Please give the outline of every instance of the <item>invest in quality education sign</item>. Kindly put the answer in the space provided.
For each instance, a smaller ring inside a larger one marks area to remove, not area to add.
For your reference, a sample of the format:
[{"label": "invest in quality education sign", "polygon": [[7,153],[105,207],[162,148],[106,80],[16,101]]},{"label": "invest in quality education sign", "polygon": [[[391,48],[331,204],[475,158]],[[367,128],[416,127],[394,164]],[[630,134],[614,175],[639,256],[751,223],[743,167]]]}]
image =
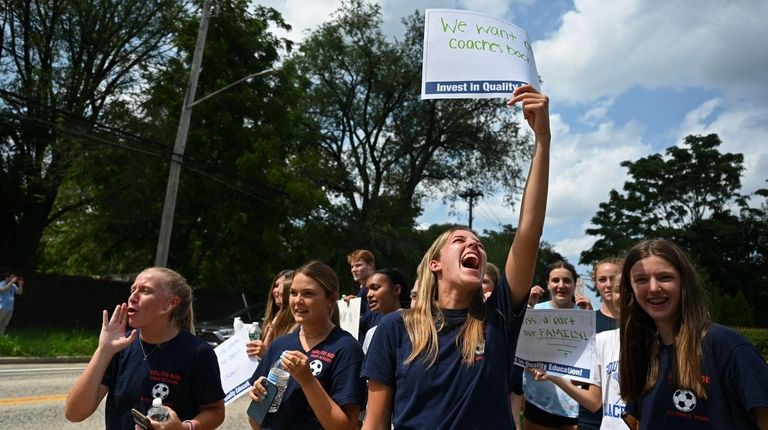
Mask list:
[{"label": "invest in quality education sign", "polygon": [[583,310],[553,309],[527,309],[523,324],[519,337],[515,360],[516,365],[543,369],[548,373],[583,382],[594,383],[595,377],[593,363],[595,348],[595,312]]},{"label": "invest in quality education sign", "polygon": [[449,9],[426,9],[425,14],[422,81],[422,99],[477,98],[508,98],[515,88],[524,84],[530,84],[540,91],[537,69],[527,32],[514,24],[480,13]]}]

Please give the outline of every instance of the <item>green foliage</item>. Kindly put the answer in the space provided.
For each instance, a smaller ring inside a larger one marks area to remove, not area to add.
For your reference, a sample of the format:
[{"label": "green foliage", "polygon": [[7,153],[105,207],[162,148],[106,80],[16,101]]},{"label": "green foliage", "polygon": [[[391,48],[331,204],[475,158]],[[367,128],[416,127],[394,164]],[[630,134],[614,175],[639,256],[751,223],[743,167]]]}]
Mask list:
[{"label": "green foliage", "polygon": [[[626,161],[621,164],[628,168],[631,179],[624,184],[624,194],[612,189],[608,201],[601,204],[591,223],[596,227],[587,229],[587,234],[599,237],[592,248],[581,253],[581,264],[592,264],[605,256],[621,255],[632,245],[642,239],[660,237],[671,240],[686,249],[694,261],[712,297],[711,310],[717,321],[726,324],[748,324],[752,322],[762,327],[768,326],[768,314],[756,312],[758,305],[768,300],[768,291],[756,287],[768,283],[768,214],[765,203],[758,207],[748,206],[749,196],[740,195],[743,158],[742,154],[720,153],[719,148],[721,141],[716,134],[704,136],[687,136],[683,145],[667,148],[666,155],[656,154],[632,162]],[[765,197],[767,190],[757,190],[756,197]]]},{"label": "green foliage", "polygon": [[423,17],[417,14],[406,19],[406,35],[402,41],[390,41],[381,33],[381,7],[358,0],[350,0],[327,22],[310,34],[292,60],[301,74],[310,80],[307,99],[312,131],[319,136],[306,151],[318,155],[311,160],[320,164],[320,169],[305,169],[310,178],[327,193],[329,204],[323,208],[326,217],[321,221],[336,224],[338,241],[345,250],[364,247],[392,256],[394,260],[404,259],[415,251],[404,238],[413,236],[414,221],[422,210],[421,202],[424,197],[445,193],[453,200],[468,187],[483,190],[488,196],[501,185],[512,199],[520,182],[520,161],[527,158],[528,142],[521,134],[512,110],[497,100],[449,101],[423,101],[419,100]]},{"label": "green foliage", "polygon": [[752,313],[752,308],[743,291],[739,290],[737,294],[733,297],[727,294],[717,294],[710,302],[710,308],[711,318],[715,321],[731,325],[742,326],[752,326],[754,323]]},{"label": "green foliage", "polygon": [[0,105],[3,132],[0,138],[0,157],[3,167],[0,171],[0,195],[5,203],[0,216],[5,245],[0,253],[0,259],[21,270],[34,269],[44,229],[69,211],[87,206],[90,197],[87,190],[77,199],[77,187],[72,187],[66,204],[55,205],[60,188],[81,159],[90,156],[95,148],[84,143],[97,141],[91,134],[113,100],[129,99],[139,82],[142,68],[151,68],[164,62],[169,54],[165,48],[183,10],[183,5],[173,0],[149,2],[134,0],[87,2],[68,0],[54,2],[25,0],[4,2],[3,36],[0,40],[0,86],[3,90]]},{"label": "green foliage", "polygon": [[733,328],[747,338],[758,350],[763,357],[768,361],[768,329],[764,328],[747,327],[740,326],[731,328]]},{"label": "green foliage", "polygon": [[24,329],[11,328],[6,332],[6,336],[0,337],[0,356],[17,357],[52,357],[75,356],[91,356],[98,345],[98,332],[89,332],[77,329],[46,328]]}]

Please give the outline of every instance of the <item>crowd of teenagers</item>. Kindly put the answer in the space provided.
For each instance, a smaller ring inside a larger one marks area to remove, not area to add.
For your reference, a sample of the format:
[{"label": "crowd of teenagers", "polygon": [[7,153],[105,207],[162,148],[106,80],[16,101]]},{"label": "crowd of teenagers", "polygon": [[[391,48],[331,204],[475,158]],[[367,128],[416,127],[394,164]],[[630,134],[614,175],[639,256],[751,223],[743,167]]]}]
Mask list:
[{"label": "crowd of teenagers", "polygon": [[[532,286],[548,193],[550,141],[548,98],[527,85],[515,90],[508,105],[519,105],[534,134],[533,152],[522,198],[517,229],[502,270],[490,264],[478,235],[468,228],[452,228],[436,238],[419,263],[413,284],[399,269],[376,269],[373,254],[360,249],[348,257],[358,294],[341,297],[338,276],[324,262],[312,261],[297,269],[278,273],[271,286],[261,338],[247,343],[247,353],[261,360],[251,379],[250,400],[264,403],[268,391],[264,382],[273,363],[280,362],[290,376],[279,407],[258,423],[243,413],[253,429],[387,430],[392,429],[627,429],[768,429],[768,366],[756,349],[738,333],[709,320],[702,282],[685,252],[667,240],[644,240],[628,250],[622,259],[608,258],[595,265],[592,277],[602,299],[597,310],[575,291],[578,275],[572,266],[561,261],[546,268],[545,287]],[[106,395],[106,428],[135,429],[131,408],[146,413],[155,397],[161,397],[170,412],[168,422],[149,421],[153,429],[206,430],[221,426],[226,411],[217,360],[211,347],[193,335],[192,291],[182,276],[166,268],[148,268],[136,277],[127,302],[116,306],[111,316],[105,310],[98,348],[67,396],[64,415],[73,422],[88,418]],[[595,313],[596,350],[592,359],[596,381],[578,384],[540,369],[524,369],[512,363],[526,310],[531,307],[552,309],[573,308]],[[360,332],[355,337],[340,328],[338,299],[361,298]],[[548,289],[550,300],[538,302]]]}]

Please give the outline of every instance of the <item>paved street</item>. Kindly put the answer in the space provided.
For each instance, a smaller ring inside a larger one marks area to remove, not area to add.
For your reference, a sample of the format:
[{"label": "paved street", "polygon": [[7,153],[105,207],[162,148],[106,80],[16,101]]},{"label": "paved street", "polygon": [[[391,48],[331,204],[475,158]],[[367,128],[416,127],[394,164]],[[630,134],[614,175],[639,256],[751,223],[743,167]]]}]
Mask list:
[{"label": "paved street", "polygon": [[[25,430],[53,429],[60,430],[104,430],[104,402],[90,418],[81,423],[70,423],[64,418],[63,411],[65,395],[85,365],[80,363],[39,364],[0,364],[0,427],[4,429]],[[249,401],[245,395],[227,407],[225,423],[219,428],[230,430],[250,430],[245,413]]]}]

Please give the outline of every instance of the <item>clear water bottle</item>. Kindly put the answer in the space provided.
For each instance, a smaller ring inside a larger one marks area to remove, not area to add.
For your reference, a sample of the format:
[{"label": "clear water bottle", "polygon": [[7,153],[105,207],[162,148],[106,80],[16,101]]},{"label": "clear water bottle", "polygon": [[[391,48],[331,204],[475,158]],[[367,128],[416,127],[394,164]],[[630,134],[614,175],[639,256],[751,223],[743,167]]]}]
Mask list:
[{"label": "clear water bottle", "polygon": [[169,412],[167,408],[162,404],[162,399],[158,397],[153,399],[152,406],[148,411],[147,415],[149,418],[159,422],[166,422],[169,418]]},{"label": "clear water bottle", "polygon": [[262,331],[260,327],[258,322],[254,322],[250,325],[249,330],[249,339],[253,341],[253,340],[257,340],[261,339],[262,333]]},{"label": "clear water bottle", "polygon": [[290,375],[283,365],[282,362],[282,356],[284,353],[274,363],[267,377],[268,381],[276,385],[277,387],[277,393],[269,409],[268,413],[273,413],[277,411],[281,403],[284,392],[287,386]]}]

